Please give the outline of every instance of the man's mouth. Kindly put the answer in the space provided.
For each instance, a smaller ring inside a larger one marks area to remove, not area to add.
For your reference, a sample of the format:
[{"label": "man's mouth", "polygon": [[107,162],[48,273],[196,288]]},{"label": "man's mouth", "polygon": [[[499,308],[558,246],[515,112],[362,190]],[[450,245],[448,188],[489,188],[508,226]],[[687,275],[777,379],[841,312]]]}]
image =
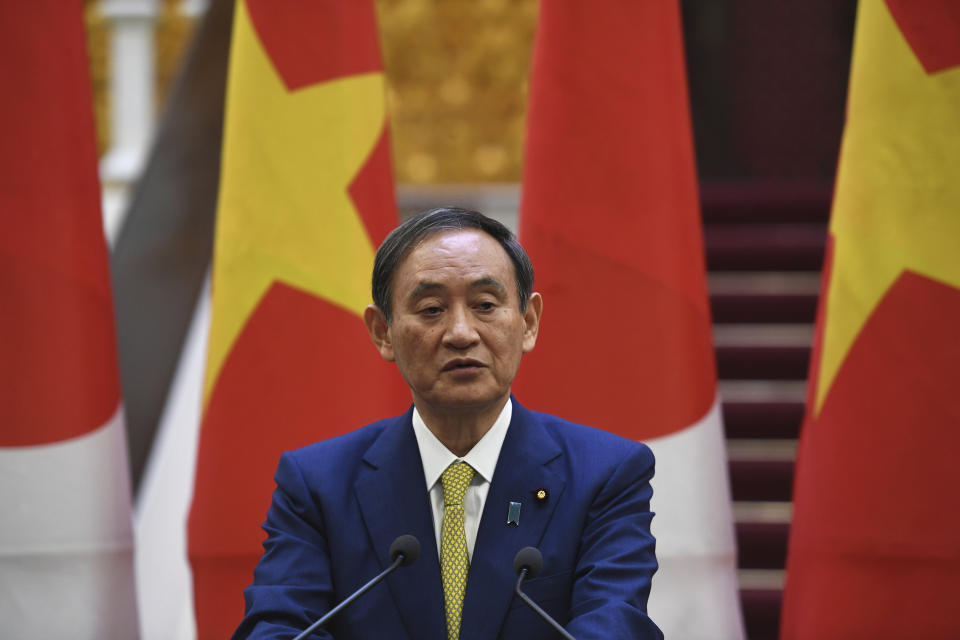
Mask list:
[{"label": "man's mouth", "polygon": [[447,362],[442,368],[442,372],[483,367],[484,365],[479,361],[467,358],[459,358]]}]

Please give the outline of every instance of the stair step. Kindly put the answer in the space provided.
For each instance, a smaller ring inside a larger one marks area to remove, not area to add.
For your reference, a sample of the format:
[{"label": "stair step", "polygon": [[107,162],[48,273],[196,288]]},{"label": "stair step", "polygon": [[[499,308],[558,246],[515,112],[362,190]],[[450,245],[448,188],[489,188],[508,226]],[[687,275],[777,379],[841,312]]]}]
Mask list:
[{"label": "stair step", "polygon": [[754,501],[741,501],[732,503],[734,522],[757,523],[772,523],[789,525],[792,520],[793,511],[791,502],[781,501],[766,502]]},{"label": "stair step", "polygon": [[781,590],[767,589],[741,589],[740,596],[745,625],[746,637],[750,640],[776,640],[779,636],[779,630],[783,595]]},{"label": "stair step", "polygon": [[822,225],[796,224],[737,224],[721,226],[708,226],[704,231],[707,267],[709,271],[818,271],[822,266],[827,234],[826,227]]},{"label": "stair step", "polygon": [[730,460],[729,465],[731,494],[734,501],[792,501],[794,465],[793,461],[779,460]]},{"label": "stair step", "polygon": [[808,347],[813,343],[814,335],[814,326],[810,324],[782,323],[740,323],[722,324],[714,323],[712,330],[713,343],[715,347]]},{"label": "stair step", "polygon": [[811,348],[804,346],[718,346],[716,350],[718,378],[729,380],[806,380]]},{"label": "stair step", "polygon": [[790,525],[785,523],[771,523],[739,522],[735,524],[738,553],[738,566],[742,569],[777,569],[782,570],[785,566]]},{"label": "stair step", "polygon": [[802,181],[792,182],[770,181],[743,183],[703,183],[700,188],[702,214],[705,225],[737,223],[767,223],[771,222],[796,223],[817,223],[826,225],[829,219],[832,194],[832,184],[818,181]]},{"label": "stair step", "polygon": [[718,390],[721,398],[727,402],[772,402],[805,403],[807,386],[806,380],[731,380],[719,379],[718,384]]},{"label": "stair step", "polygon": [[797,441],[784,439],[766,439],[748,438],[746,439],[727,439],[726,444],[728,459],[735,461],[783,461],[792,462],[796,460]]},{"label": "stair step", "polygon": [[819,271],[726,271],[707,273],[708,288],[711,294],[757,294],[761,295],[798,294],[818,296],[821,288],[822,277]]},{"label": "stair step", "polygon": [[818,298],[817,294],[781,294],[713,293],[710,297],[710,305],[713,322],[719,324],[746,323],[773,323],[794,324],[801,323],[812,324],[815,320]]},{"label": "stair step", "polygon": [[724,426],[727,439],[728,438],[797,439],[799,435],[804,413],[804,404],[800,402],[723,402],[722,409]]}]

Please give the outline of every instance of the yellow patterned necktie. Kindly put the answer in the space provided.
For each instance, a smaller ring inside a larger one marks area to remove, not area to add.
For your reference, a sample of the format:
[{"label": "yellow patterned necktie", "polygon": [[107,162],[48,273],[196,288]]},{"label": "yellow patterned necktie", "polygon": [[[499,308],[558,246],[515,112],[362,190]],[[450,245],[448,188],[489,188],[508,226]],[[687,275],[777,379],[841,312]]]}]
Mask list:
[{"label": "yellow patterned necktie", "polygon": [[455,462],[444,471],[441,477],[444,499],[444,512],[441,528],[441,542],[440,549],[441,571],[444,594],[448,640],[458,640],[464,595],[469,565],[469,560],[465,535],[463,498],[475,472],[469,465],[463,462]]}]

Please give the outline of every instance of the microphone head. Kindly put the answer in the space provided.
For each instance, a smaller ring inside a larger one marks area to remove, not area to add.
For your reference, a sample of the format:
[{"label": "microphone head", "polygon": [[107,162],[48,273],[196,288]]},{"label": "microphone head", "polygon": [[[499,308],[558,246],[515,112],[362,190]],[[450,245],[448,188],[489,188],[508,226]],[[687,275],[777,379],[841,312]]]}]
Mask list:
[{"label": "microphone head", "polygon": [[528,546],[520,550],[516,555],[514,561],[514,571],[518,576],[525,567],[527,570],[527,578],[533,578],[537,576],[541,570],[543,561],[541,552],[535,547]]},{"label": "microphone head", "polygon": [[405,534],[396,538],[391,545],[389,551],[389,555],[391,562],[395,561],[398,556],[404,556],[399,566],[409,566],[417,559],[420,551],[420,544],[417,538],[413,535]]}]

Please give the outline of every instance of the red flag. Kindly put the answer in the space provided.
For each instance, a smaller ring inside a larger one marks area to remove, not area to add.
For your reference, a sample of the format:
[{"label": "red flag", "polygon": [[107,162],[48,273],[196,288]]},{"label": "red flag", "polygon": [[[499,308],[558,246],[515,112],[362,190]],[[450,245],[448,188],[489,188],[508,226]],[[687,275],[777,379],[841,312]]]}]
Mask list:
[{"label": "red flag", "polygon": [[260,528],[271,500],[272,476],[281,452],[345,432],[374,420],[401,412],[411,402],[407,387],[371,345],[360,315],[370,300],[370,277],[375,249],[396,222],[386,128],[385,93],[372,0],[288,4],[259,0],[245,0],[236,6],[228,83],[224,147],[213,270],[213,300],[204,412],[188,538],[200,637],[226,637],[242,620],[242,590],[250,584],[264,536]]},{"label": "red flag", "polygon": [[960,5],[942,0],[861,2],[857,19],[846,123],[840,157],[804,423],[799,450],[781,632],[782,638],[959,638],[957,585],[960,580],[960,511],[954,452],[960,444],[960,332],[960,119]]},{"label": "red flag", "polygon": [[654,528],[661,567],[654,580],[649,613],[669,637],[739,637],[743,635],[735,578],[734,549],[722,433],[716,401],[716,381],[678,4],[674,2],[614,2],[601,8],[584,2],[543,2],[534,57],[520,235],[537,269],[536,288],[543,294],[545,311],[537,349],[526,358],[515,387],[519,400],[527,405],[650,443],[658,457],[654,491]]},{"label": "red flag", "polygon": [[0,245],[0,509],[0,622],[5,637],[133,638],[138,635],[133,584],[130,490],[119,388],[107,255],[102,229],[92,107],[81,3],[45,2],[0,4],[0,56],[6,61],[1,81],[11,92],[0,104],[4,151],[0,164],[0,207],[5,215]]}]

